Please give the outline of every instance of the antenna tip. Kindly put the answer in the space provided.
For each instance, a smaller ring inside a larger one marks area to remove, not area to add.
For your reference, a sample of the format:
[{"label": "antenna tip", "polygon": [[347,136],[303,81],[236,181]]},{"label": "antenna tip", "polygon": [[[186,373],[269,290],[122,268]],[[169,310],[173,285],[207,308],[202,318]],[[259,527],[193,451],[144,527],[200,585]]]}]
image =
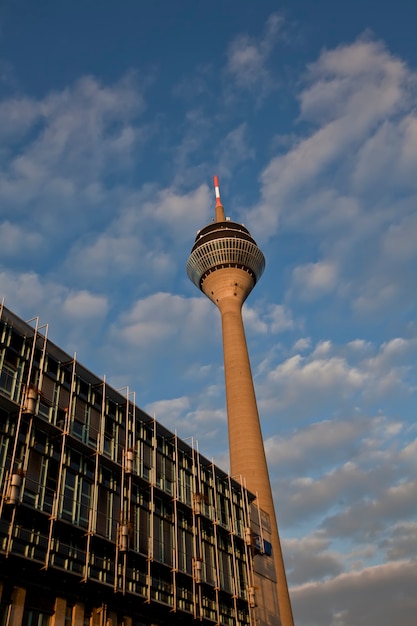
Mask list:
[{"label": "antenna tip", "polygon": [[216,174],[213,178],[214,182],[215,195],[216,199],[216,206],[222,206],[222,204],[220,198],[220,193],[218,176]]}]

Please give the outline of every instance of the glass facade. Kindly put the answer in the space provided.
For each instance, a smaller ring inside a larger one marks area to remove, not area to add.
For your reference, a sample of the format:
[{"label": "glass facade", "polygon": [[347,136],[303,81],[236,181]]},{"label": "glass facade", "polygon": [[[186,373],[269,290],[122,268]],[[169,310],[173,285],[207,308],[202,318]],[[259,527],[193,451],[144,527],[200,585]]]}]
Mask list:
[{"label": "glass facade", "polygon": [[[0,592],[2,621],[9,626],[47,626],[50,612],[26,604],[20,622],[13,622],[13,594],[3,590],[18,588],[32,594],[41,577],[48,577],[48,588],[55,602],[65,602],[65,626],[70,624],[74,613],[85,624],[101,623],[98,612],[105,606],[107,621],[143,624],[186,624],[197,619],[204,624],[255,625],[252,603],[254,546],[251,525],[251,494],[201,455],[138,408],[127,391],[123,396],[46,339],[46,335],[3,308],[0,321]],[[249,249],[241,248],[241,255],[250,254]]]}]

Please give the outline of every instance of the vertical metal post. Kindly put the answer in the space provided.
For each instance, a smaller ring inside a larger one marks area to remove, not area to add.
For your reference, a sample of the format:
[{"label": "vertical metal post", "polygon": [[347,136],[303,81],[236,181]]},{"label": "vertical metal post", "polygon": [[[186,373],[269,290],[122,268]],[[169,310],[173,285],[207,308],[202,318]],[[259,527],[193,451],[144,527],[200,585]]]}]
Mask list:
[{"label": "vertical metal post", "polygon": [[[22,425],[23,406],[24,398],[19,389],[19,410],[13,447],[12,455],[9,467],[9,474],[4,486],[3,495],[0,504],[0,515],[1,515],[3,507],[8,491],[11,487],[14,473],[18,471],[24,476],[25,466],[27,467],[28,447],[29,447],[33,418],[31,414],[28,432],[26,436],[26,448],[22,468],[15,467],[17,451],[18,447],[20,430]],[[28,321],[35,321],[35,325],[30,355],[28,371],[25,388],[28,389],[30,384],[32,373],[34,359],[39,325],[39,316]],[[16,506],[13,506],[11,518],[8,531],[8,536],[6,548],[6,558],[11,550],[13,531],[16,517]],[[21,495],[23,491],[23,480],[21,480],[18,497],[16,504],[20,501]]]},{"label": "vertical metal post", "polygon": [[245,546],[247,585],[247,595],[248,609],[250,620],[250,626],[254,626],[256,623],[255,608],[251,605],[250,596],[250,589],[254,589],[254,570],[250,523],[250,507],[246,485],[244,478],[241,475],[239,481],[241,485],[242,498],[244,503],[244,526],[249,532],[249,536],[245,538]]},{"label": "vertical metal post", "polygon": [[[37,384],[36,396],[38,396],[40,389],[41,391],[44,372],[44,365],[46,350],[48,326],[47,324],[37,328],[34,341],[36,348],[37,337],[41,336],[39,332],[42,328],[46,328],[46,333],[43,339],[43,344],[39,368],[39,376]],[[23,473],[24,477],[22,487],[22,493],[24,489],[26,473],[28,468],[29,460],[29,454],[33,425],[34,414],[30,412],[28,432],[26,439],[26,445],[23,466]],[[25,393],[21,399],[21,408],[24,409],[24,404],[27,400],[27,395],[30,388],[30,383],[31,373],[29,373]],[[32,368],[33,366],[33,360],[32,362]]]},{"label": "vertical metal post", "polygon": [[233,501],[233,494],[230,473],[228,476],[229,494],[230,510],[231,530],[230,534],[231,542],[232,553],[233,569],[233,592],[235,622],[236,626],[239,624],[238,618],[237,599],[239,597],[238,580],[238,574],[236,554],[235,541],[235,536],[237,532],[236,525],[234,504]]},{"label": "vertical metal post", "polygon": [[103,382],[98,386],[102,387],[101,415],[100,418],[99,430],[95,443],[96,447],[94,453],[95,461],[94,480],[91,505],[89,513],[89,521],[87,535],[85,558],[85,570],[83,580],[85,583],[89,577],[89,569],[91,550],[91,539],[96,531],[97,523],[98,494],[99,474],[99,468],[100,450],[102,450],[102,436],[104,419],[105,407],[106,381],[106,376],[103,376]]},{"label": "vertical metal post", "polygon": [[152,573],[151,562],[153,561],[154,547],[154,488],[156,476],[157,448],[157,429],[155,416],[154,415],[153,424],[152,449],[152,463],[150,481],[150,521],[148,545],[148,552],[147,591],[147,603],[151,602]]},{"label": "vertical metal post", "polygon": [[219,602],[220,582],[220,568],[219,559],[218,540],[217,533],[218,517],[217,494],[217,478],[215,470],[214,461],[211,465],[212,470],[214,490],[213,491],[214,508],[215,518],[213,522],[215,549],[216,578],[215,595],[216,593],[216,601],[217,623],[221,624],[220,623],[220,607]]},{"label": "vertical metal post", "polygon": [[178,482],[179,478],[178,473],[179,469],[178,456],[178,439],[175,432],[174,439],[174,456],[173,460],[174,482],[173,504],[174,522],[174,537],[173,560],[172,574],[174,602],[173,609],[175,612],[178,608],[177,587],[177,576],[179,564],[178,545],[178,508],[177,504],[178,500]]},{"label": "vertical metal post", "polygon": [[[134,456],[132,462],[130,456],[136,453],[135,442],[135,432],[136,408],[135,404],[136,400],[135,392],[129,392],[128,388],[127,391],[126,431],[125,448],[125,461],[127,464],[124,469],[127,478],[126,495],[127,503],[125,524],[127,524],[128,537],[128,541],[130,541],[132,518],[131,504],[132,498],[132,475],[135,470],[135,458]],[[123,594],[126,594],[127,574],[128,550],[126,550],[123,557]],[[130,409],[132,406],[132,420],[130,420]],[[130,402],[129,395],[133,396],[132,405]]]},{"label": "vertical metal post", "polygon": [[46,553],[44,569],[48,569],[49,565],[52,541],[54,525],[59,513],[59,508],[61,496],[64,460],[65,454],[67,437],[70,431],[74,390],[75,385],[76,363],[76,352],[74,355],[72,362],[71,385],[70,384],[69,405],[65,420],[64,429],[61,436],[61,451],[59,468],[57,480],[57,486],[52,509],[52,513],[50,517],[50,522],[48,540],[48,544]]},{"label": "vertical metal post", "polygon": [[199,518],[196,514],[197,503],[196,498],[198,493],[195,456],[194,442],[192,438],[191,442],[192,474],[192,491],[191,495],[192,513],[193,549],[193,556],[192,560],[193,572],[193,609],[194,619],[201,618],[199,597],[200,587],[197,583],[198,561],[199,557],[198,544],[197,523]]},{"label": "vertical metal post", "polygon": [[[16,457],[22,420],[22,398],[20,397],[18,418],[17,420],[12,453],[10,462],[8,479],[4,482],[3,496],[0,503],[0,515],[1,515],[4,502],[6,501],[7,494],[13,474],[19,468],[15,468]],[[39,319],[38,317],[28,321],[36,321],[35,326],[32,345],[30,354],[28,372],[26,382],[26,388],[28,388],[30,383],[32,372],[36,344]],[[13,519],[14,517],[15,511],[13,511]]]}]

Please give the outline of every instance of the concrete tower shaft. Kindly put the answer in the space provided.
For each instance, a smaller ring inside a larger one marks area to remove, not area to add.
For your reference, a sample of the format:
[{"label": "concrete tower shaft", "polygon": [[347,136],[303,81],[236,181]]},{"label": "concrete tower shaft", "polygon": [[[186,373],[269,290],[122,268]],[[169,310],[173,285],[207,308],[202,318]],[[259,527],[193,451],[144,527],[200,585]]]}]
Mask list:
[{"label": "concrete tower shaft", "polygon": [[216,221],[199,231],[187,263],[187,272],[190,279],[218,308],[221,313],[230,460],[230,472],[235,477],[242,476],[248,489],[257,495],[257,501],[261,509],[269,514],[272,531],[272,543],[277,582],[277,591],[280,616],[274,624],[285,626],[293,626],[293,619],[276,519],[272,494],[253,382],[242,317],[242,306],[265,268],[265,257],[245,227],[225,218],[220,196],[217,178],[215,178],[216,200]]},{"label": "concrete tower shaft", "polygon": [[201,289],[217,306],[221,313],[228,426],[230,465],[231,474],[235,477],[241,476],[245,478],[248,488],[254,493],[258,493],[260,507],[271,513],[261,502],[261,495],[265,490],[265,486],[269,486],[269,479],[259,419],[253,419],[258,413],[254,388],[241,311],[242,305],[254,284],[252,276],[243,269],[230,267],[215,273],[210,273],[202,283]]}]

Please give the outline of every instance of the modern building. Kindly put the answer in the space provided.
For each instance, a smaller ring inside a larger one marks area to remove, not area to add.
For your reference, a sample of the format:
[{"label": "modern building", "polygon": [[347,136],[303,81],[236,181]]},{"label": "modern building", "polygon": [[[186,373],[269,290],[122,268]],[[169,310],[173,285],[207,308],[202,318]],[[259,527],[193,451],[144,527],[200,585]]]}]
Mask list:
[{"label": "modern building", "polygon": [[[205,626],[260,626],[277,623],[274,562],[274,523],[251,491],[199,454],[197,444],[183,441],[137,407],[134,394],[127,389],[118,392],[49,340],[46,326],[40,326],[38,318],[26,322],[0,304],[0,626],[157,626],[201,624]],[[268,610],[259,603],[255,572],[261,573],[272,602]]]},{"label": "modern building", "polygon": [[232,221],[226,217],[220,197],[218,178],[214,177],[216,201],[215,220],[198,232],[187,265],[187,272],[190,279],[220,310],[222,329],[231,474],[239,480],[243,480],[248,489],[257,496],[258,507],[268,514],[271,524],[272,552],[279,609],[274,613],[275,592],[271,580],[271,571],[265,572],[263,560],[259,562],[260,568],[255,568],[256,582],[256,601],[260,618],[265,623],[293,626],[293,619],[271,488],[245,335],[242,317],[242,305],[263,273],[265,265],[264,256],[245,226]]}]

